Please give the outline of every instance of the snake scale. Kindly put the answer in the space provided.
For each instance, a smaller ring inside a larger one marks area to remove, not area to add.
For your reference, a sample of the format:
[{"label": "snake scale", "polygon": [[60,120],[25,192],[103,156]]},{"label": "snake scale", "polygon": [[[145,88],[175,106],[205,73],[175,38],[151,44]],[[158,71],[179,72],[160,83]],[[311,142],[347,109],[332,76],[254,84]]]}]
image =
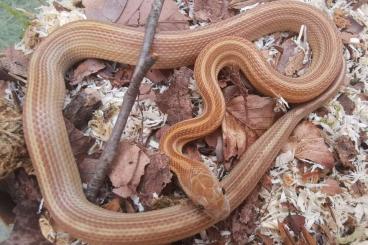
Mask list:
[{"label": "snake scale", "polygon": [[[48,209],[59,226],[74,236],[94,244],[161,244],[185,238],[209,227],[217,222],[240,204],[254,188],[268,168],[293,129],[301,119],[333,97],[343,83],[345,75],[345,66],[342,55],[342,45],[336,28],[322,12],[308,5],[299,2],[282,0],[264,4],[246,13],[212,25],[194,30],[171,32],[161,32],[156,35],[152,50],[159,58],[154,68],[172,68],[193,64],[198,56],[195,67],[195,77],[205,103],[205,112],[200,118],[182,122],[173,126],[160,143],[161,150],[171,158],[171,167],[178,177],[184,189],[192,201],[185,201],[178,205],[160,210],[134,214],[117,213],[105,210],[87,201],[84,195],[78,170],[72,152],[63,118],[62,111],[65,92],[64,74],[71,65],[86,58],[97,58],[135,65],[143,40],[143,32],[132,29],[91,21],[81,21],[68,24],[53,32],[47,39],[42,42],[33,55],[29,67],[29,79],[24,110],[24,128],[27,146],[34,166],[39,184]],[[224,65],[237,64],[257,89],[264,94],[271,96],[281,96],[290,102],[298,103],[308,101],[297,106],[282,117],[255,142],[240,159],[234,169],[220,182],[210,176],[202,164],[189,161],[181,153],[181,148],[185,143],[208,133],[220,124],[224,108],[224,100],[216,81],[219,71]],[[308,40],[313,52],[313,60],[307,73],[299,78],[287,78],[273,70],[254,48],[251,42],[267,34],[280,31],[288,31],[297,32],[302,24],[307,26]],[[211,190],[204,187],[208,183],[214,186]],[[192,202],[203,205],[205,209],[199,208]],[[226,195],[222,194],[221,187],[226,191]],[[216,194],[209,194],[212,190]]]}]

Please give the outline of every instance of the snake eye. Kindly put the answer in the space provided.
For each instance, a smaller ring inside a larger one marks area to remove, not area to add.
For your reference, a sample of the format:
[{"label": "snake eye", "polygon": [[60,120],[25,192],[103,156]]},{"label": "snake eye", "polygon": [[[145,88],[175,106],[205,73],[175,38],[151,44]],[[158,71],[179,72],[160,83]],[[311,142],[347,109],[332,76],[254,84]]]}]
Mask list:
[{"label": "snake eye", "polygon": [[222,186],[221,190],[222,188],[222,192],[225,196],[226,192],[226,191]]}]

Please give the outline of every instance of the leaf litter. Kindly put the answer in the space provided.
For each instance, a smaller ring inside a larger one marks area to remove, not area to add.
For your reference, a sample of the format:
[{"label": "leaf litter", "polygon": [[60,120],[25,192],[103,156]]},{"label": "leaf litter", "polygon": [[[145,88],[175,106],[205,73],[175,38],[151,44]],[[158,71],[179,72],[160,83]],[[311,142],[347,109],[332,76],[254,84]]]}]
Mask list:
[{"label": "leaf litter", "polygon": [[[297,127],[272,167],[259,186],[230,217],[197,236],[187,239],[192,244],[208,244],[218,241],[224,244],[266,243],[315,244],[317,240],[322,243],[358,244],[367,238],[368,229],[365,225],[368,221],[367,177],[368,113],[367,95],[368,61],[366,57],[368,13],[368,4],[363,1],[354,2],[345,0],[329,1],[312,0],[307,2],[326,12],[339,28],[345,45],[345,56],[351,81],[337,96],[322,109],[309,115],[308,120],[303,122]],[[203,105],[190,68],[183,67],[174,71],[174,75],[167,75],[162,71],[155,71],[144,80],[140,96],[135,104],[122,137],[123,144],[116,161],[124,166],[116,167],[110,178],[113,183],[109,186],[102,201],[107,209],[123,212],[134,212],[166,207],[174,204],[184,197],[168,168],[168,159],[157,152],[160,131],[178,121],[201,114]],[[281,98],[275,100],[254,94],[250,87],[247,92],[238,92],[238,78],[231,77],[220,83],[227,101],[226,118],[221,128],[205,140],[197,140],[189,150],[207,164],[220,179],[236,164],[236,159],[280,116],[275,110],[287,111],[288,103]],[[71,82],[65,102],[65,108],[85,89],[92,91],[101,99],[101,104],[93,113],[87,123],[78,129],[71,127],[72,148],[78,149],[76,153],[82,178],[86,182],[95,168],[96,160],[110,134],[129,79],[129,68],[117,64],[88,59],[72,70]],[[147,1],[83,1],[84,9],[79,1],[62,0],[54,1],[49,0],[48,5],[40,7],[22,41],[14,47],[28,55],[49,34],[63,24],[80,19],[95,19],[142,28],[151,3]],[[166,1],[160,20],[160,30],[179,30],[201,26],[227,18],[235,13],[248,11],[267,1],[179,1]],[[256,40],[255,45],[274,68],[288,76],[301,76],[308,68],[312,55],[307,42],[303,38],[304,31],[302,26],[300,33],[275,33]],[[22,68],[14,74],[26,77],[26,69]],[[112,195],[113,186],[118,187]],[[7,70],[12,71],[8,64]]]}]

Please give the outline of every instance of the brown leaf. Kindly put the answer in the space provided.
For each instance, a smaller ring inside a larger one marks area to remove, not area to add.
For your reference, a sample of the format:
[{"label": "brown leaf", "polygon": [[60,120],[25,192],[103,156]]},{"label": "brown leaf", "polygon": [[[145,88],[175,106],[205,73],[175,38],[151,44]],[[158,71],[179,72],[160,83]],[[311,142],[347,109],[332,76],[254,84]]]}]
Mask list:
[{"label": "brown leaf", "polygon": [[347,115],[352,115],[355,108],[355,104],[354,103],[346,94],[342,94],[342,95],[337,98],[339,99],[337,99],[342,106],[343,106],[344,110]]},{"label": "brown leaf", "polygon": [[[98,0],[99,1],[91,0],[82,0],[86,8],[86,14],[88,19],[116,23],[121,26],[125,26],[125,25],[137,27],[143,27],[150,11],[153,0],[116,0],[112,1]],[[158,30],[162,31],[167,30],[183,30],[189,28],[188,18],[180,13],[175,1],[165,1],[163,7],[159,20],[158,26]]]},{"label": "brown leaf", "polygon": [[128,0],[108,0],[110,1],[102,0],[83,0],[83,4],[85,7],[85,13],[87,17],[87,19],[96,20],[115,23],[121,16],[127,4]]},{"label": "brown leaf", "polygon": [[114,75],[114,76],[112,84],[115,86],[120,87],[129,84],[131,78],[134,70],[134,67],[132,66],[123,66],[125,67],[121,67]]},{"label": "brown leaf", "polygon": [[321,190],[324,194],[325,193],[330,196],[334,196],[334,195],[342,193],[342,190],[340,186],[339,187],[339,182],[331,178],[329,178],[323,183],[326,185],[321,188]]},{"label": "brown leaf", "polygon": [[138,186],[140,182],[141,177],[144,173],[145,166],[150,162],[148,157],[139,147],[132,143],[127,141],[121,141],[120,144],[117,155],[114,159],[111,172],[109,175],[111,181],[114,187],[113,192],[118,195],[125,198],[135,194]]},{"label": "brown leaf", "polygon": [[105,68],[106,66],[102,61],[95,59],[88,59],[78,65],[76,69],[74,70],[73,75],[70,82],[71,85],[75,85],[82,81],[84,78],[92,74],[96,73],[101,70]]},{"label": "brown leaf", "polygon": [[289,215],[284,219],[284,223],[286,223],[290,229],[294,232],[294,234],[298,236],[302,231],[304,227],[305,223],[305,217],[301,215]]},{"label": "brown leaf", "polygon": [[295,242],[292,236],[288,230],[285,226],[284,223],[282,223],[278,222],[278,227],[280,234],[281,238],[285,245],[295,245]]},{"label": "brown leaf", "polygon": [[169,159],[165,154],[155,153],[149,156],[150,162],[145,171],[145,173],[142,179],[142,185],[141,183],[140,193],[146,195],[151,195],[154,193],[160,194],[163,189],[167,184],[171,182],[172,174],[170,171],[169,163]]},{"label": "brown leaf", "polygon": [[353,141],[346,135],[344,135],[337,138],[335,148],[338,154],[342,166],[348,169],[354,170],[356,168],[355,167],[352,163],[352,159],[356,156],[357,152],[354,145]]},{"label": "brown leaf", "polygon": [[332,169],[334,166],[334,161],[333,154],[329,150],[327,146],[324,141],[324,139],[321,135],[320,129],[310,122],[306,121],[302,121],[294,130],[288,141],[283,148],[283,152],[287,152],[289,149],[293,152],[298,159],[307,159],[321,164],[328,169]]},{"label": "brown leaf", "polygon": [[361,180],[357,180],[351,187],[352,190],[354,194],[358,196],[362,196],[366,194],[367,193],[367,189],[365,183],[360,181]]},{"label": "brown leaf", "polygon": [[84,135],[82,131],[78,130],[69,120],[65,119],[65,123],[69,138],[69,139],[74,156],[77,157],[78,155],[82,155],[87,153],[89,149],[93,144],[93,142],[92,138]]},{"label": "brown leaf", "polygon": [[226,102],[228,102],[235,97],[239,96],[241,95],[241,91],[239,90],[238,86],[235,85],[231,85],[226,87],[223,89],[223,94]]},{"label": "brown leaf", "polygon": [[101,106],[101,97],[97,90],[89,88],[86,88],[79,92],[77,96],[73,98],[71,102],[67,105],[63,111],[64,116],[77,128],[81,130],[87,126],[88,122],[93,116],[93,112]]},{"label": "brown leaf", "polygon": [[2,245],[12,245],[35,244],[45,245],[47,244],[52,244],[42,236],[39,225],[37,212],[41,196],[35,178],[29,176],[21,169],[8,179],[7,180],[13,200],[16,202],[16,206],[13,211],[16,215],[15,223],[11,234],[8,240],[2,243]]},{"label": "brown leaf", "polygon": [[255,212],[255,208],[259,208],[263,204],[259,201],[258,196],[260,188],[255,188],[249,196],[244,202],[242,207],[236,209],[230,218],[231,220],[231,228],[232,236],[236,244],[242,245],[245,244],[251,234],[253,234],[257,226],[256,222],[258,218],[258,214]]},{"label": "brown leaf", "polygon": [[23,77],[27,77],[27,71],[29,60],[29,58],[23,54],[23,52],[16,50],[12,47],[4,50],[5,57],[0,57],[0,67],[13,74],[18,75]]},{"label": "brown leaf", "polygon": [[196,20],[203,21],[209,21],[213,23],[226,19],[234,15],[234,12],[229,10],[228,5],[228,1],[226,0],[220,0],[216,1],[210,0],[197,0],[195,1],[194,2],[194,17]]},{"label": "brown leaf", "polygon": [[169,77],[172,76],[172,70],[153,69],[152,69],[147,72],[146,77],[151,81],[155,83],[160,83],[169,80]]},{"label": "brown leaf", "polygon": [[280,50],[282,51],[280,57],[277,62],[276,67],[276,68],[279,72],[288,76],[292,76],[293,75],[300,70],[306,66],[303,63],[305,53],[301,50],[300,50],[296,44],[292,39],[293,38],[290,38],[285,41],[281,44]]},{"label": "brown leaf", "polygon": [[185,67],[183,67],[178,70],[175,70],[169,89],[160,94],[160,93],[156,94],[156,102],[160,110],[168,115],[167,120],[168,124],[172,125],[176,123],[187,119],[192,118],[192,106],[188,87],[190,80],[193,75],[193,71]]},{"label": "brown leaf", "polygon": [[248,95],[246,103],[243,96],[238,96],[231,100],[227,105],[227,111],[256,133],[259,136],[263,134],[274,122],[276,119],[276,114],[273,109],[275,104],[271,98],[266,97],[262,97],[255,95]]},{"label": "brown leaf", "polygon": [[152,84],[141,84],[140,88],[139,89],[140,94],[139,95],[139,100],[141,101],[147,99],[149,99],[153,101],[156,101],[156,94],[152,89]]},{"label": "brown leaf", "polygon": [[293,76],[295,74],[304,67],[303,61],[305,56],[304,52],[299,50],[295,55],[295,56],[289,58],[289,62],[287,64],[285,68],[285,75],[289,76]]},{"label": "brown leaf", "polygon": [[247,145],[247,131],[245,126],[233,116],[230,113],[226,112],[224,118],[222,122],[223,140],[223,147],[224,161],[228,161],[232,158],[241,156],[245,152]]}]

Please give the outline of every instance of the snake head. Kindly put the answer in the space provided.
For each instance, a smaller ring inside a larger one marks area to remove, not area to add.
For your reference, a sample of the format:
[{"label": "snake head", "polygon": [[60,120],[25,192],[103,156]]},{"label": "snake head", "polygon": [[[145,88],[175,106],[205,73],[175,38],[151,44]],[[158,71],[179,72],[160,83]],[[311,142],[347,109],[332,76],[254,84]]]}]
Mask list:
[{"label": "snake head", "polygon": [[191,180],[192,188],[190,197],[194,203],[199,205],[203,207],[205,212],[215,220],[221,220],[227,217],[230,213],[230,205],[228,200],[224,194],[219,182],[214,176],[208,174],[204,174],[200,173],[193,176]]}]

